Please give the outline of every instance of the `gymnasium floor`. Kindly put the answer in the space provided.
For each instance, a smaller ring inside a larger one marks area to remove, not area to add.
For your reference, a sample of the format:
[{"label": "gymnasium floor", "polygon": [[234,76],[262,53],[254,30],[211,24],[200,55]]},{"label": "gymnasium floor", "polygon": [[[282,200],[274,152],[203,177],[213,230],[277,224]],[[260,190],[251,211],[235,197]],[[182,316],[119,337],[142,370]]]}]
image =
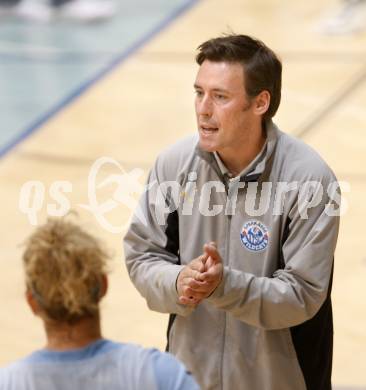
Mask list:
[{"label": "gymnasium floor", "polygon": [[[366,139],[363,133],[366,122],[366,33],[350,36],[323,36],[314,31],[314,26],[325,11],[334,3],[330,0],[318,1],[283,0],[279,3],[273,0],[203,0],[199,1],[177,0],[142,1],[122,0],[119,14],[105,25],[72,27],[65,22],[50,26],[25,25],[14,21],[0,22],[0,95],[2,123],[0,131],[1,236],[0,276],[2,313],[0,317],[0,366],[42,346],[44,338],[39,321],[31,315],[23,300],[24,287],[21,266],[22,241],[32,230],[28,216],[19,209],[19,193],[24,183],[31,180],[43,182],[46,194],[36,215],[38,223],[45,221],[48,205],[55,202],[48,191],[53,182],[62,180],[72,183],[72,191],[67,196],[81,223],[104,239],[115,255],[111,264],[110,291],[102,306],[104,333],[109,338],[164,348],[167,317],[149,311],[129,280],[122,259],[121,239],[132,210],[120,203],[105,215],[104,225],[79,204],[89,203],[87,181],[92,164],[103,155],[118,162],[125,173],[139,167],[138,175],[142,184],[150,166],[161,149],[195,130],[193,82],[197,68],[193,60],[196,46],[204,40],[227,31],[247,33],[260,38],[280,55],[284,65],[283,100],[275,121],[283,130],[298,136],[319,151],[341,180],[350,183],[350,193],[344,186],[344,194],[349,207],[343,218],[337,250],[333,292],[335,327],[335,345],[333,383],[337,389],[366,389],[366,306],[365,302],[366,256],[363,244],[363,223],[366,218],[366,207],[362,197],[366,192]],[[97,177],[98,184],[111,174],[121,174],[121,167],[107,162]],[[98,202],[102,203],[116,195],[116,184],[97,189]]]}]

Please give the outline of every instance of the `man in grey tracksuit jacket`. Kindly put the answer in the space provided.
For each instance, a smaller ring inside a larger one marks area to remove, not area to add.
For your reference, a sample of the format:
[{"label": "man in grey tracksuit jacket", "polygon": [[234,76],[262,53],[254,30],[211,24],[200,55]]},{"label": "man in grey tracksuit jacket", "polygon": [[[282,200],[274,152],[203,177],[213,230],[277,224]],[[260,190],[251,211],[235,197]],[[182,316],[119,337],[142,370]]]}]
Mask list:
[{"label": "man in grey tracksuit jacket", "polygon": [[[149,189],[144,193],[125,239],[125,257],[131,279],[152,310],[170,314],[168,329],[168,350],[179,358],[194,375],[203,389],[235,390],[239,389],[262,390],[329,390],[332,360],[332,313],[330,296],[334,253],[338,231],[339,194],[336,179],[329,168],[316,152],[300,141],[280,131],[271,120],[267,120],[265,128],[266,139],[258,154],[239,175],[232,177],[218,153],[202,150],[197,135],[184,139],[160,154],[149,176]],[[185,305],[180,303],[176,285],[179,274],[190,261],[201,255],[203,244],[215,241],[223,263],[222,279],[212,293],[196,305]]]}]

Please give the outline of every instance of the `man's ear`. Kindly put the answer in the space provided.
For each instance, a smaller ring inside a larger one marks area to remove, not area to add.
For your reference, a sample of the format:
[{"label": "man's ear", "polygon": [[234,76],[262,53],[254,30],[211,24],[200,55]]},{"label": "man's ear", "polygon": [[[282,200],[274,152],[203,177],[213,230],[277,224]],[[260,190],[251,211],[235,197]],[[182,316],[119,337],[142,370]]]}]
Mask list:
[{"label": "man's ear", "polygon": [[108,279],[107,275],[102,275],[101,282],[101,286],[100,295],[99,299],[103,298],[106,294],[108,290]]},{"label": "man's ear", "polygon": [[34,297],[30,289],[27,289],[25,293],[25,296],[26,300],[34,315],[39,315],[40,308],[38,303],[36,299]]},{"label": "man's ear", "polygon": [[255,97],[254,102],[254,112],[258,115],[264,115],[267,111],[269,107],[271,98],[270,93],[266,90],[264,90],[261,92]]}]

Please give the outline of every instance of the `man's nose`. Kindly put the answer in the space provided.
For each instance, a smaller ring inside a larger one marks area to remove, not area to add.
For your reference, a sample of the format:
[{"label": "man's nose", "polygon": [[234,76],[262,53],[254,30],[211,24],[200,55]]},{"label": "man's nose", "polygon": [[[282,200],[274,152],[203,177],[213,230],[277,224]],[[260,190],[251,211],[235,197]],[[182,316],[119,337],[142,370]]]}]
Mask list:
[{"label": "man's nose", "polygon": [[207,96],[204,96],[200,99],[197,100],[196,107],[197,114],[203,116],[211,116],[212,114],[212,102],[209,96],[205,95]]}]

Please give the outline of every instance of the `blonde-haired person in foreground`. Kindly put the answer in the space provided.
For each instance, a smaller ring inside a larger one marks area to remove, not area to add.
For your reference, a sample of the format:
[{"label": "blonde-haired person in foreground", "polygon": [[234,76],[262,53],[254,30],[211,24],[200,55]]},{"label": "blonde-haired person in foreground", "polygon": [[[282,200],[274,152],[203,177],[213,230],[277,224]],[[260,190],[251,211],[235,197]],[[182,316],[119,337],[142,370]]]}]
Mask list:
[{"label": "blonde-haired person in foreground", "polygon": [[26,281],[26,298],[34,314],[42,318],[47,338],[47,345],[41,349],[7,367],[0,369],[0,389],[34,390],[95,389],[144,389],[191,390],[199,388],[193,379],[186,371],[183,365],[170,355],[153,349],[147,349],[134,345],[113,342],[102,337],[100,325],[99,303],[107,290],[106,268],[108,256],[98,241],[75,224],[63,219],[52,219],[35,231],[28,240],[23,258]]}]

